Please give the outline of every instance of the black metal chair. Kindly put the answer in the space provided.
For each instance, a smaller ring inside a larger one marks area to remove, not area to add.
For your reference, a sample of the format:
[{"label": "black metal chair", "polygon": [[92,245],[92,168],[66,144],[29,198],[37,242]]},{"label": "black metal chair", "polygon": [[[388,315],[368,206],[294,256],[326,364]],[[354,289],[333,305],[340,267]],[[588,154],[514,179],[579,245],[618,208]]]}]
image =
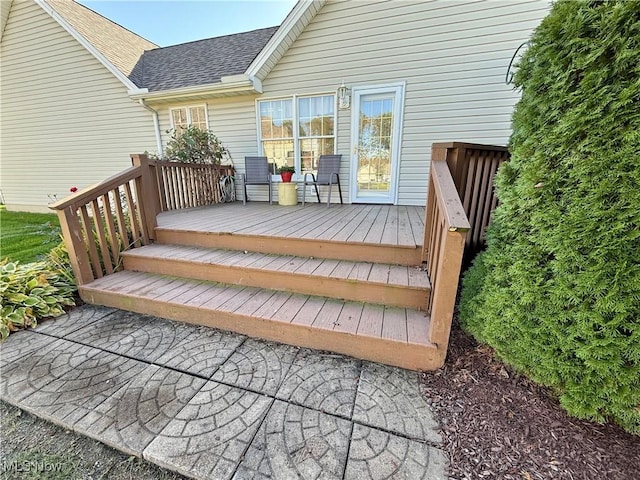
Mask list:
[{"label": "black metal chair", "polygon": [[[318,168],[317,177],[312,173],[305,173],[303,185],[303,195],[302,204],[305,205],[306,189],[307,185],[313,185],[315,190],[318,201],[320,204],[320,198],[318,186],[329,186],[327,206],[329,207],[331,203],[331,197],[332,185],[337,184],[340,198],[340,203],[343,204],[343,200],[339,178],[339,170],[342,154],[337,155],[320,155],[318,162]],[[307,180],[310,174],[312,181]]]},{"label": "black metal chair", "polygon": [[245,172],[241,176],[244,194],[243,199],[243,204],[246,205],[247,197],[247,185],[268,185],[269,197],[269,203],[272,204],[272,178],[269,169],[267,157],[245,157]]}]

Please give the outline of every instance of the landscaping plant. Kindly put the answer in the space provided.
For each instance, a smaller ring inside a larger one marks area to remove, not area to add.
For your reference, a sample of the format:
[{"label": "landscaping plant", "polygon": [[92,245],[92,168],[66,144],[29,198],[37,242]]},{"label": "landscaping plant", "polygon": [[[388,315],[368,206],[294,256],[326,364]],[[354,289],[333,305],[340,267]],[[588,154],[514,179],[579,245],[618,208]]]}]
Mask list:
[{"label": "landscaping plant", "polygon": [[12,331],[29,327],[36,327],[38,319],[61,316],[64,312],[64,307],[75,305],[74,298],[75,286],[68,281],[60,272],[52,268],[50,264],[44,261],[25,264],[20,264],[16,262],[9,262],[5,260],[0,265],[0,340],[4,340]]},{"label": "landscaping plant", "polygon": [[600,422],[610,420],[637,434],[640,428],[640,1],[583,2],[560,0],[536,30],[513,79],[523,94],[514,112],[510,162],[500,168],[496,181],[500,203],[487,236],[487,247],[464,277],[460,313],[462,325],[480,341],[490,344],[501,358],[538,382],[551,387],[558,393],[562,406],[572,415]]},{"label": "landscaping plant", "polygon": [[223,159],[230,159],[228,150],[224,147],[219,139],[209,130],[203,130],[197,127],[191,125],[179,132],[175,130],[172,131],[171,139],[167,144],[164,155],[165,159],[187,163],[208,164],[212,164],[219,165]]}]

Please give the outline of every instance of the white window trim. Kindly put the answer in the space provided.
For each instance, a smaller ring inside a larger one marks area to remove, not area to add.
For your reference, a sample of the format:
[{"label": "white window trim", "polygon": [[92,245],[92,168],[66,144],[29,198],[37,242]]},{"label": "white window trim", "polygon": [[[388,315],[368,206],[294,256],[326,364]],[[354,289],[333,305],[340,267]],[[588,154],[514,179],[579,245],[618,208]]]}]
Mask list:
[{"label": "white window trim", "polygon": [[206,103],[204,104],[188,105],[176,106],[169,109],[169,117],[172,131],[177,127],[175,126],[172,112],[178,110],[182,109],[186,109],[187,115],[187,125],[192,125],[190,109],[194,108],[198,108],[200,107],[204,108],[206,127],[208,131],[209,129],[208,105]]},{"label": "white window trim", "polygon": [[[296,181],[302,181],[303,177],[301,170],[301,154],[299,146],[300,134],[299,136],[298,98],[308,98],[333,95],[334,105],[334,112],[333,116],[334,132],[334,136],[305,137],[306,138],[334,138],[334,144],[333,154],[337,153],[338,136],[337,111],[337,96],[335,91],[329,92],[313,93],[301,95],[296,94],[292,95],[260,98],[255,100],[256,123],[257,140],[259,155],[264,155],[262,148],[262,138],[260,114],[260,110],[259,106],[260,102],[265,102],[279,100],[292,100],[292,115],[294,123],[293,128],[294,160],[296,167],[296,175],[292,178]],[[272,180],[280,180],[280,175],[276,174],[272,176]],[[271,140],[288,140],[288,138],[270,139]]]}]

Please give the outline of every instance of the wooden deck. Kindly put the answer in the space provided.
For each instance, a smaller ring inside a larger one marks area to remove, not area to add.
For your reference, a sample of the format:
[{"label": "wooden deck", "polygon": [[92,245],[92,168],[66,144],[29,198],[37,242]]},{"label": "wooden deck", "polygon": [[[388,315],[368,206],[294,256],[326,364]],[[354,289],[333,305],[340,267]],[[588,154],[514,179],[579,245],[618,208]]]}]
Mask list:
[{"label": "wooden deck", "polygon": [[291,344],[337,352],[412,369],[430,369],[442,362],[442,354],[429,339],[430,323],[429,306],[431,287],[428,275],[420,263],[424,207],[368,205],[331,205],[283,206],[252,202],[245,205],[236,203],[164,212],[158,215],[154,243],[129,250],[122,254],[124,271],[105,276],[79,287],[85,301],[229,330]]},{"label": "wooden deck", "polygon": [[[380,205],[332,205],[330,209],[323,204],[312,204],[293,206],[270,205],[265,202],[251,202],[244,206],[240,202],[194,209],[164,212],[157,216],[157,238],[162,243],[179,243],[197,246],[213,247],[302,256],[310,256],[357,261],[370,261],[375,258],[377,262],[415,266],[421,263],[420,252],[424,234],[424,207]],[[264,244],[264,238],[268,238],[268,245]]]},{"label": "wooden deck", "polygon": [[[132,167],[52,205],[57,212],[81,298],[89,302],[221,328],[296,345],[329,350],[407,368],[426,370],[439,368],[445,360],[466,233],[471,229],[451,171],[464,174],[459,145],[433,144],[426,207],[405,206],[316,204],[283,206],[255,202],[211,205],[222,173],[213,167],[156,162],[143,155],[132,155]],[[468,201],[479,219],[476,196],[489,198],[483,186]],[[482,146],[475,146],[481,162],[485,158]]]}]

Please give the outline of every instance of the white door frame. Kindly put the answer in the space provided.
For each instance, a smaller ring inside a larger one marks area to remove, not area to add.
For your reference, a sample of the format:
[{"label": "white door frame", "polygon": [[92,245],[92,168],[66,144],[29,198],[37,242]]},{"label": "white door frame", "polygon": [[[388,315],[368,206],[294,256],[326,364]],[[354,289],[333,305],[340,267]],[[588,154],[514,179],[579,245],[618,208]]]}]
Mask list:
[{"label": "white door frame", "polygon": [[[397,204],[400,167],[401,139],[402,135],[405,91],[406,81],[373,86],[364,86],[352,87],[351,141],[350,182],[350,203],[382,203]],[[386,93],[395,93],[395,99],[393,113],[394,117],[393,128],[393,136],[391,150],[391,176],[389,197],[363,196],[357,197],[358,189],[357,181],[358,167],[358,154],[360,101],[361,95],[376,94],[383,94]]]}]

